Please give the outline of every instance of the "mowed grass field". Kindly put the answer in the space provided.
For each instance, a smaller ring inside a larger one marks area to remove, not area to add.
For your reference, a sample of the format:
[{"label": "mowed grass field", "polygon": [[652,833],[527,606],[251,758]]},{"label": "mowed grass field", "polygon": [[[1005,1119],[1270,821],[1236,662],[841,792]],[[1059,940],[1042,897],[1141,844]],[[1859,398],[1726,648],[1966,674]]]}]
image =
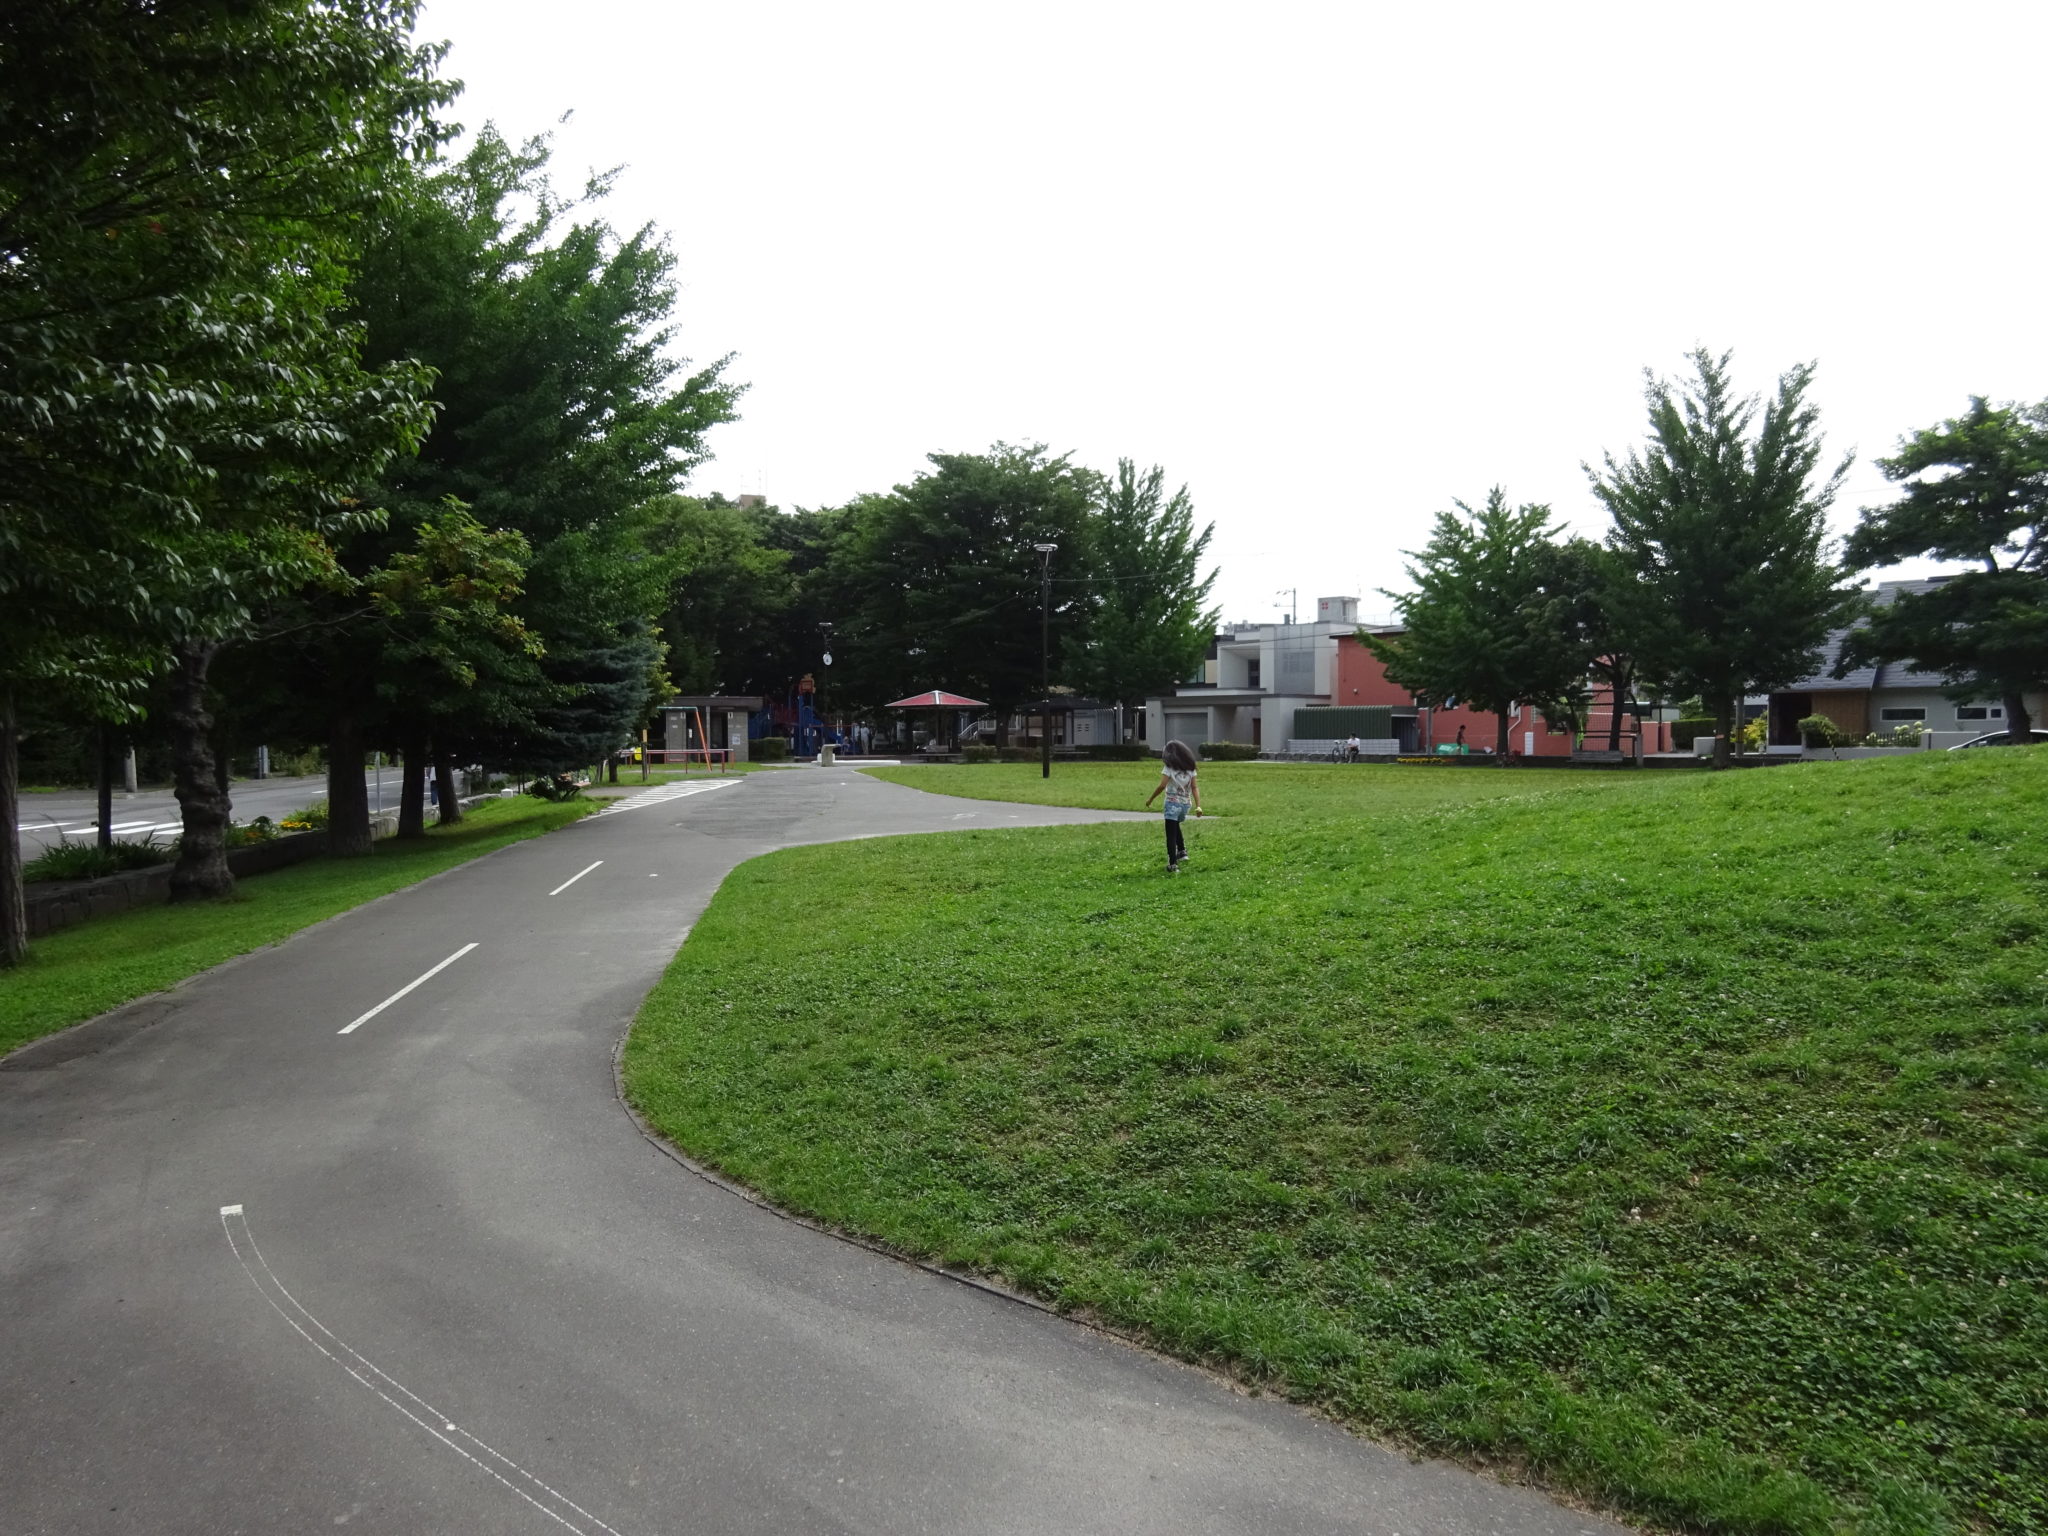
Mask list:
[{"label": "mowed grass field", "polygon": [[522,797],[474,806],[457,827],[431,828],[420,842],[382,841],[363,859],[317,859],[242,881],[229,901],[137,909],[92,920],[33,941],[25,964],[0,972],[0,1054],[155,991],[159,991],[243,953],[287,938],[302,928],[507,845],[557,829],[601,807],[586,799],[556,805]]},{"label": "mowed grass field", "polygon": [[[676,1143],[786,1205],[916,1254],[1002,1277],[1063,1307],[1414,1445],[1500,1466],[1660,1523],[1721,1532],[2048,1532],[2048,1129],[2048,749],[1693,774],[1204,765],[1204,802],[1223,818],[1190,826],[1191,866],[1168,879],[1158,823],[950,834],[787,850],[735,870],[644,1009],[624,1058],[630,1097]],[[1136,808],[1157,776],[1146,765],[974,766],[874,770],[943,793]]]}]

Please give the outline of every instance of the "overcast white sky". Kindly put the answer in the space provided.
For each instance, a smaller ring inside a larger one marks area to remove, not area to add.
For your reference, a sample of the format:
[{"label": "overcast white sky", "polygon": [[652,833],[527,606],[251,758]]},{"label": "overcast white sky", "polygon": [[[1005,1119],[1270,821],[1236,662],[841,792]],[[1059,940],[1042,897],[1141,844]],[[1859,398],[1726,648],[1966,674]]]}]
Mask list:
[{"label": "overcast white sky", "polygon": [[2048,398],[2039,154],[2048,4],[1571,4],[776,3],[772,0],[428,0],[421,34],[454,43],[448,69],[469,87],[456,115],[519,137],[556,127],[558,178],[625,164],[610,218],[664,227],[680,256],[682,350],[700,362],[734,352],[730,376],[752,386],[693,488],[763,492],[782,506],[831,504],[914,477],[928,453],[1040,440],[1107,471],[1120,455],[1163,465],[1213,523],[1225,618],[1273,618],[1289,599],[1357,593],[1375,618],[1437,511],[1498,484],[1594,536],[1605,526],[1579,465],[1643,438],[1642,369],[1674,375],[1695,343],[1735,350],[1738,380],[1763,391],[1788,364],[1813,359],[1830,449],[1859,453],[1836,528],[1887,493],[1869,458],[1983,395]]}]

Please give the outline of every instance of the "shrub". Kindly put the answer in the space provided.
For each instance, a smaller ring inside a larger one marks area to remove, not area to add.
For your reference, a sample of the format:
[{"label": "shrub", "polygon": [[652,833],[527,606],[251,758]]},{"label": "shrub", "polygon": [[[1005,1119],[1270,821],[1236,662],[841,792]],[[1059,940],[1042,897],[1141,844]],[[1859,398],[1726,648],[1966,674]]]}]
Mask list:
[{"label": "shrub", "polygon": [[312,803],[287,817],[280,825],[291,830],[325,829],[329,824],[329,803],[323,799]]},{"label": "shrub", "polygon": [[761,762],[775,762],[788,760],[789,752],[789,738],[774,736],[762,736],[752,740],[749,745],[750,760]]},{"label": "shrub", "polygon": [[1117,743],[1091,744],[1080,749],[1084,756],[1094,761],[1142,761],[1159,755],[1141,742]]},{"label": "shrub", "polygon": [[998,760],[998,749],[991,745],[969,744],[962,747],[962,754],[966,763],[992,763]]},{"label": "shrub", "polygon": [[1012,746],[999,749],[1001,761],[1013,763],[1032,763],[1041,761],[1041,749],[1037,747]]},{"label": "shrub", "polygon": [[583,787],[567,774],[537,776],[529,785],[527,792],[534,797],[551,802],[566,802],[579,797]]},{"label": "shrub", "polygon": [[1836,747],[1853,744],[1854,739],[1830,718],[1818,714],[1801,718],[1797,723],[1804,745],[1811,747]]},{"label": "shrub", "polygon": [[231,849],[255,845],[274,840],[280,835],[277,827],[269,817],[259,815],[246,825],[230,821],[223,832],[223,843],[226,848]]},{"label": "shrub", "polygon": [[1717,724],[1712,717],[1683,717],[1671,723],[1673,747],[1680,751],[1689,751],[1694,737],[1714,735]]},{"label": "shrub", "polygon": [[102,878],[125,870],[150,867],[169,862],[170,849],[156,843],[153,834],[138,842],[117,840],[104,850],[94,842],[71,842],[64,839],[24,865],[22,875],[24,883],[30,882]]},{"label": "shrub", "polygon": [[1200,744],[1197,749],[1200,757],[1213,761],[1241,761],[1258,759],[1263,748],[1255,744],[1234,742],[1206,742]]}]

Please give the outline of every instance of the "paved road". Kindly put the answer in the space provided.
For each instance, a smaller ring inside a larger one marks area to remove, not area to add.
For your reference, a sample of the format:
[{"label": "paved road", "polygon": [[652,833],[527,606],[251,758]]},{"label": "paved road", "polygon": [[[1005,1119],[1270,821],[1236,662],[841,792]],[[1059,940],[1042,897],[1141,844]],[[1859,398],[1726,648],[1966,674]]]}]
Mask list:
[{"label": "paved road", "polygon": [[[610,1055],[636,1007],[727,869],[778,845],[898,832],[1109,819],[1096,814],[936,798],[838,770],[812,769],[659,789],[553,836],[507,848],[0,1063],[0,1525],[10,1536],[325,1531],[419,1533],[1263,1533],[1569,1536],[1621,1529],[1439,1464],[1413,1464],[1281,1404],[1242,1398],[1215,1381],[1018,1304],[806,1230],[689,1173],[642,1138],[615,1098]],[[1132,859],[1151,861],[1154,826],[1130,830]]]},{"label": "paved road", "polygon": [[[62,837],[75,841],[92,841],[97,817],[97,798],[91,790],[21,796],[19,826],[24,859],[30,859]],[[230,786],[234,818],[245,823],[262,814],[276,820],[328,795],[325,776],[237,780]],[[153,834],[160,843],[176,837],[181,829],[179,805],[169,789],[149,789],[128,797],[117,791],[113,803],[115,835],[134,841]],[[387,808],[396,808],[400,769],[388,768],[383,771],[383,795]]]}]

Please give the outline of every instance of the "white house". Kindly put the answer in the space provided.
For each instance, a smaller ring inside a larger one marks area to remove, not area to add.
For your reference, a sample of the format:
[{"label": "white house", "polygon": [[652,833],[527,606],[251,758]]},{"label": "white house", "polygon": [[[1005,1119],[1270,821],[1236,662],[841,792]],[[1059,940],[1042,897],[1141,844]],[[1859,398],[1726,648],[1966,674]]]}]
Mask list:
[{"label": "white house", "polygon": [[1138,737],[1155,749],[1175,737],[1191,745],[1227,741],[1282,748],[1291,731],[1294,709],[1331,703],[1339,638],[1354,634],[1359,626],[1357,597],[1318,598],[1316,619],[1305,623],[1239,624],[1216,635],[1199,675],[1166,695],[1147,698]]}]

